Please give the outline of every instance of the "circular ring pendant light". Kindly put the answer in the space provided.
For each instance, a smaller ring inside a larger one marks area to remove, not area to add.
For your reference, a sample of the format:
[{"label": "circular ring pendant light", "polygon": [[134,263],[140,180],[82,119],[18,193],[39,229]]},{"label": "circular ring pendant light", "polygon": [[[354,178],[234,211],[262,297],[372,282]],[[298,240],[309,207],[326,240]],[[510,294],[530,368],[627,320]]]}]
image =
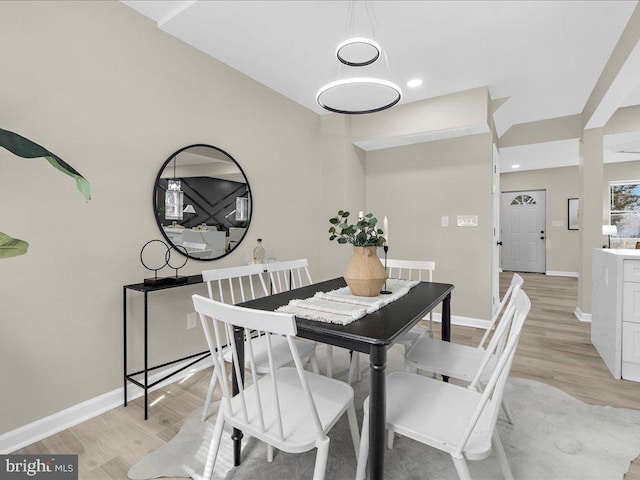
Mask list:
[{"label": "circular ring pendant light", "polygon": [[[373,72],[367,68],[370,72],[359,77],[339,79],[325,85],[319,89],[316,95],[316,102],[323,108],[331,112],[343,114],[367,114],[385,110],[397,104],[402,99],[402,92],[399,86],[390,81],[371,76]],[[387,70],[387,74],[391,77],[388,60],[386,56],[377,42],[367,37],[353,35],[356,12],[356,0],[351,0],[347,19],[348,29],[351,34],[336,47],[336,56],[341,64],[351,67],[366,67],[373,64],[382,56]],[[377,25],[372,0],[365,0],[364,6],[374,38]],[[340,66],[337,73],[340,78]],[[378,69],[378,63],[373,69]]]},{"label": "circular ring pendant light", "polygon": [[336,55],[339,61],[345,65],[355,67],[360,67],[369,65],[375,62],[380,57],[380,46],[374,41],[370,39],[362,37],[357,37],[348,39],[340,43],[336,49]]},{"label": "circular ring pendant light", "polygon": [[374,78],[361,78],[349,78],[332,82],[322,87],[316,94],[316,101],[320,106],[329,111],[342,114],[366,114],[381,111],[391,107],[398,103],[402,96],[402,90],[395,84],[386,80]]}]

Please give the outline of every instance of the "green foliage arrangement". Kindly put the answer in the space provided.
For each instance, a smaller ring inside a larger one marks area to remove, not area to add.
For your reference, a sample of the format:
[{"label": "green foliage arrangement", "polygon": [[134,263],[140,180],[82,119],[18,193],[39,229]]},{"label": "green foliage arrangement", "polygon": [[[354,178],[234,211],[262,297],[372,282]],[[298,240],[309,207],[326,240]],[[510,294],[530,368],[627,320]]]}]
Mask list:
[{"label": "green foliage arrangement", "polygon": [[355,246],[375,246],[379,247],[383,246],[386,240],[382,235],[384,234],[383,230],[377,227],[377,220],[371,213],[367,213],[354,224],[349,224],[347,220],[350,214],[348,211],[339,210],[337,216],[329,219],[331,226],[329,230],[330,235],[329,240],[333,241],[337,239],[337,243],[344,244],[349,243]]},{"label": "green foliage arrangement", "polygon": [[[56,169],[70,176],[75,180],[77,189],[79,190],[87,201],[90,200],[90,187],[89,183],[82,175],[56,155],[43,147],[20,135],[7,130],[0,129],[0,147],[3,147],[17,156],[24,158],[44,158]],[[0,258],[7,258],[25,254],[28,248],[28,242],[13,238],[1,232],[0,233]]]}]

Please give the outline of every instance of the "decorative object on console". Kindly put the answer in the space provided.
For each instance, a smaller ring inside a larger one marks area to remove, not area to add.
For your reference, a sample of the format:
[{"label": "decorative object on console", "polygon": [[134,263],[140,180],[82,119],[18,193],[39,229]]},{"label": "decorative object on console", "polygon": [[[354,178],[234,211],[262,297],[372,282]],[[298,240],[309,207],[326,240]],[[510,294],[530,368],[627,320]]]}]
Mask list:
[{"label": "decorative object on console", "polygon": [[257,242],[257,246],[254,248],[253,253],[253,260],[255,264],[258,264],[265,263],[265,250],[263,246],[262,245],[262,239],[258,237]]},{"label": "decorative object on console", "polygon": [[[140,252],[140,261],[145,268],[154,272],[154,277],[150,278],[144,279],[144,285],[164,285],[186,283],[188,277],[178,276],[178,270],[187,264],[188,258],[186,252],[182,252],[185,256],[185,260],[183,264],[179,266],[175,266],[170,264],[171,256],[171,250],[185,247],[171,247],[161,240],[155,239],[147,242],[142,248]],[[166,266],[175,269],[175,276],[165,277],[158,277],[158,271]],[[163,262],[158,261],[159,256],[163,258]]]},{"label": "decorative object on console", "polygon": [[348,224],[349,212],[340,210],[337,215],[329,220],[332,225],[329,230],[331,240],[337,239],[338,243],[343,244],[349,243],[354,246],[353,250],[354,254],[347,266],[343,275],[344,279],[354,295],[360,296],[371,297],[378,295],[387,278],[387,273],[376,253],[376,248],[385,245],[386,239],[382,236],[385,232],[377,227],[377,220],[370,212],[365,215],[360,212],[358,221],[354,224]]},{"label": "decorative object on console", "polygon": [[[386,54],[377,42],[363,36],[354,36],[356,13],[358,2],[352,1],[349,8],[346,34],[348,38],[339,44],[336,49],[336,56],[339,61],[337,80],[329,83],[320,88],[316,95],[316,102],[323,108],[329,111],[342,114],[365,114],[385,110],[397,104],[403,95],[399,86],[389,80],[378,78],[384,76],[391,77],[390,67]],[[375,37],[374,25],[378,26],[373,9],[373,3],[370,0],[363,2],[369,26],[368,33]],[[342,65],[359,68],[366,67],[367,75],[355,77],[340,78]],[[379,63],[373,66],[382,54],[384,66]]]},{"label": "decorative object on console", "polygon": [[[179,269],[185,266],[188,260],[187,249],[183,246],[173,246],[169,248],[168,252],[167,265],[171,268],[175,270],[175,276],[170,278],[172,279],[171,283],[178,284],[187,282],[188,277],[184,276],[179,276],[178,273]],[[171,249],[178,251],[184,256],[184,260],[182,264],[178,265],[178,261],[175,266],[171,264]]]},{"label": "decorative object on console", "polygon": [[603,225],[602,228],[602,235],[604,235],[608,236],[608,248],[611,248],[611,236],[613,235],[617,235],[617,226],[615,225]]},{"label": "decorative object on console", "polygon": [[[89,183],[82,175],[56,155],[43,147],[20,135],[7,130],[0,129],[0,145],[15,155],[24,158],[45,158],[53,167],[75,179],[77,188],[83,195],[87,201],[90,200],[90,187]],[[26,241],[13,238],[1,232],[0,233],[0,258],[7,258],[21,255],[26,253],[29,245]]]}]

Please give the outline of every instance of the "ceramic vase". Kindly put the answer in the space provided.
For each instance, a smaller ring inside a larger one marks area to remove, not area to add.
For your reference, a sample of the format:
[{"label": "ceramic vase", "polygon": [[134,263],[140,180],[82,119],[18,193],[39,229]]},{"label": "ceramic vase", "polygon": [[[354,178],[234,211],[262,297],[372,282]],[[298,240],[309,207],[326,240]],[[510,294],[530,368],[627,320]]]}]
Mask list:
[{"label": "ceramic vase", "polygon": [[378,295],[387,278],[387,273],[376,253],[376,246],[370,246],[362,247],[360,246],[353,246],[353,255],[344,272],[343,276],[352,293],[357,296],[372,297]]}]

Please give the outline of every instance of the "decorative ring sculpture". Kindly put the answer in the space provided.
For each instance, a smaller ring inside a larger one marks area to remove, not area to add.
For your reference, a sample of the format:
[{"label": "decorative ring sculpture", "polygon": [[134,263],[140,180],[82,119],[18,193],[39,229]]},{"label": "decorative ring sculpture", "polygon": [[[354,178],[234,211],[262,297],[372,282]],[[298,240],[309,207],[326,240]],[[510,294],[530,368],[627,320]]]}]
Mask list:
[{"label": "decorative ring sculpture", "polygon": [[[184,263],[178,266],[171,265],[171,250],[175,249],[177,252],[179,248],[185,251],[180,253],[186,253],[186,248],[183,246],[170,246],[162,240],[154,239],[145,243],[140,252],[140,260],[142,264],[146,269],[154,272],[154,278],[144,279],[144,285],[160,285],[167,284],[184,283],[187,281],[187,277],[182,277],[178,276],[178,270],[186,265],[188,258],[186,255],[184,258]],[[145,263],[145,249],[155,243],[161,243],[164,247],[164,263],[159,266],[151,264],[149,257]],[[175,277],[158,278],[158,271],[165,267],[166,265],[175,270]],[[146,263],[149,263],[153,266],[150,266]]]}]

